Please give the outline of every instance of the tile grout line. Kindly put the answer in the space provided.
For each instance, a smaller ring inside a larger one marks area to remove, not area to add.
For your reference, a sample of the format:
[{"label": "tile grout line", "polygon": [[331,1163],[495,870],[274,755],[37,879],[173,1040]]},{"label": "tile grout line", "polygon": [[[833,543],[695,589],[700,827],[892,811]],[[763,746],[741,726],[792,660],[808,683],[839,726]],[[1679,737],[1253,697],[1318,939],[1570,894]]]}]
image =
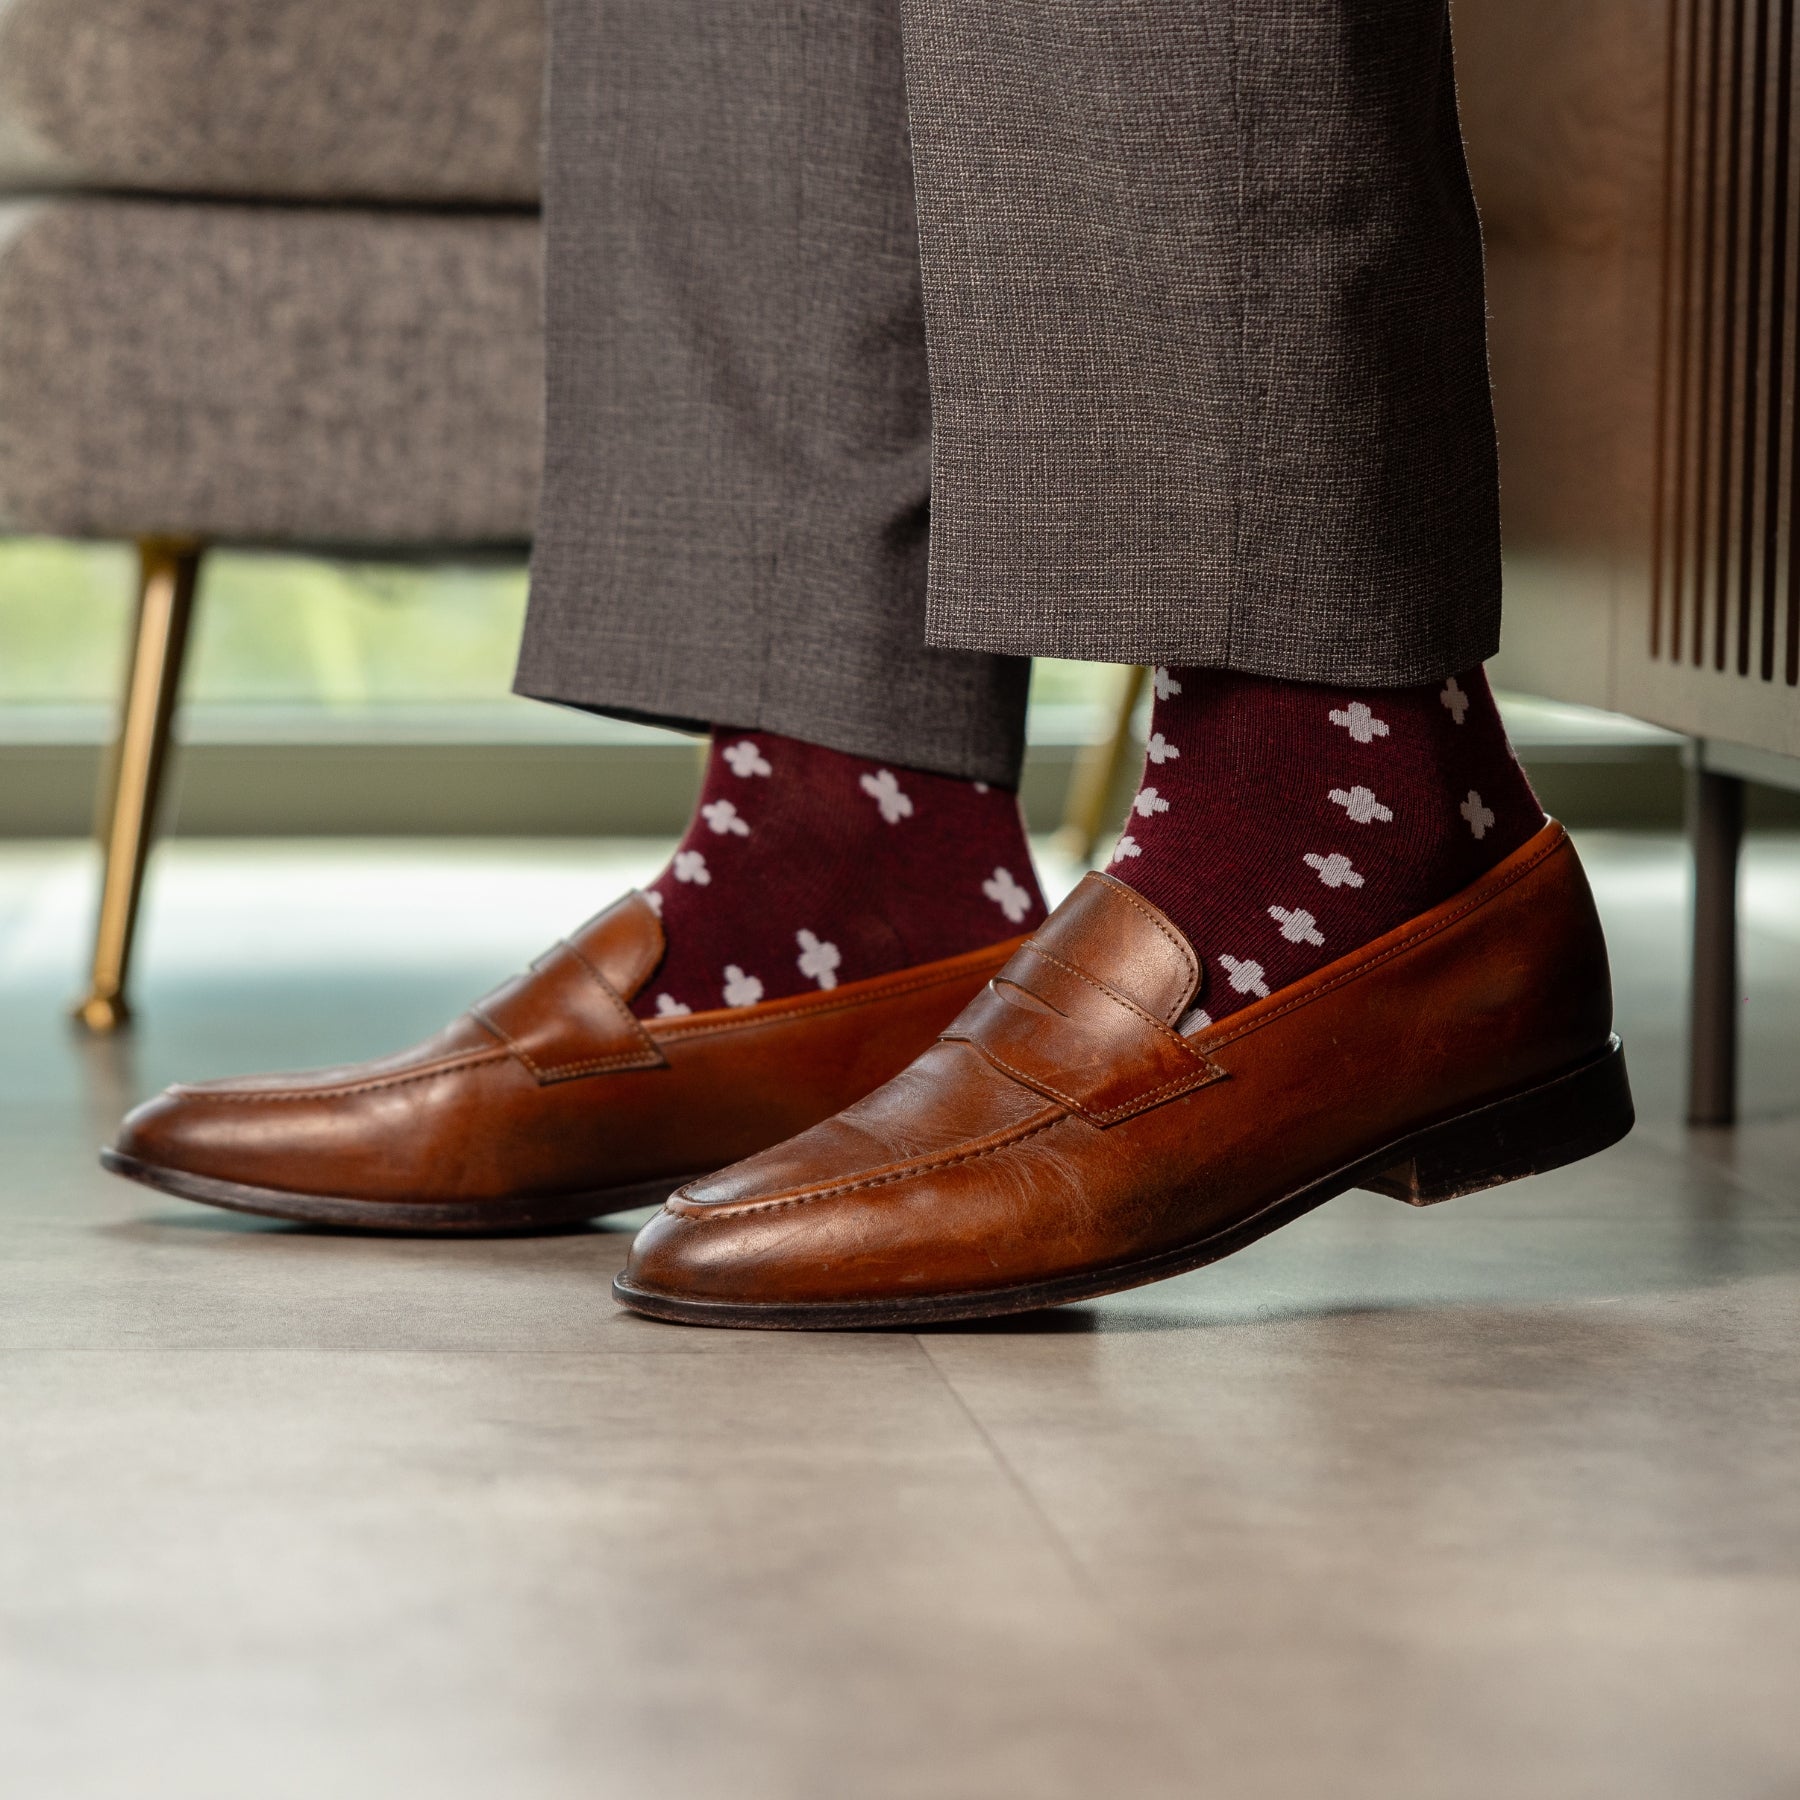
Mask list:
[{"label": "tile grout line", "polygon": [[943,1387],[980,1439],[1014,1490],[1024,1502],[1040,1528],[1083,1591],[1094,1599],[1087,1573],[1067,1541],[1051,1520],[1016,1468],[932,1353],[929,1345],[916,1334],[907,1334]]},{"label": "tile grout line", "polygon": [[983,1421],[975,1413],[958,1387],[935,1357],[928,1342],[913,1333],[911,1339],[1024,1504],[1086,1601],[1148,1663],[1152,1678],[1170,1705],[1177,1705],[1181,1698],[1151,1646],[1141,1639],[1129,1621],[1113,1609],[1076,1552]]}]

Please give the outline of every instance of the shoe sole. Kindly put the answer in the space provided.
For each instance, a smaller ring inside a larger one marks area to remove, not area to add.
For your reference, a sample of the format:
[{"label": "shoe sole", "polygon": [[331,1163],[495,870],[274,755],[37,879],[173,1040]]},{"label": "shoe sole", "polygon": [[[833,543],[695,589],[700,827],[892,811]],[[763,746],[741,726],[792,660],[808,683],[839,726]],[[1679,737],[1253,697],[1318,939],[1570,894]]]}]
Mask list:
[{"label": "shoe sole", "polygon": [[1227,1257],[1348,1190],[1361,1187],[1422,1207],[1572,1164],[1618,1143],[1636,1121],[1622,1048],[1616,1035],[1602,1053],[1554,1079],[1413,1133],[1209,1236],[1147,1258],[1043,1281],[988,1290],[843,1302],[761,1304],[685,1299],[634,1288],[621,1274],[613,1283],[614,1298],[634,1312],[672,1322],[731,1328],[796,1330],[904,1327],[1003,1316],[1101,1297],[1196,1269]]},{"label": "shoe sole", "polygon": [[108,1149],[100,1153],[101,1166],[110,1172],[180,1198],[233,1211],[295,1223],[393,1235],[506,1235],[573,1227],[603,1215],[661,1204],[678,1186],[701,1176],[667,1178],[584,1194],[533,1198],[505,1202],[433,1201],[378,1202],[267,1189],[157,1166]]}]

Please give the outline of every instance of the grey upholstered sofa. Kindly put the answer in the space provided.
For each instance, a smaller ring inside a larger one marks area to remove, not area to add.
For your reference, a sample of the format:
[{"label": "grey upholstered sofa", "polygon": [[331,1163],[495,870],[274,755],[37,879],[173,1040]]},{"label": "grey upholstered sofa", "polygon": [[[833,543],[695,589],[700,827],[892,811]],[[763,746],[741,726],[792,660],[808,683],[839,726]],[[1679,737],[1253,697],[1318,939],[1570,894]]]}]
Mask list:
[{"label": "grey upholstered sofa", "polygon": [[216,543],[433,553],[523,545],[532,531],[540,436],[538,166],[543,45],[541,0],[0,0],[0,532],[138,540],[146,570],[107,833],[108,870],[88,1022],[101,1029],[120,1021],[133,918],[200,557]]}]

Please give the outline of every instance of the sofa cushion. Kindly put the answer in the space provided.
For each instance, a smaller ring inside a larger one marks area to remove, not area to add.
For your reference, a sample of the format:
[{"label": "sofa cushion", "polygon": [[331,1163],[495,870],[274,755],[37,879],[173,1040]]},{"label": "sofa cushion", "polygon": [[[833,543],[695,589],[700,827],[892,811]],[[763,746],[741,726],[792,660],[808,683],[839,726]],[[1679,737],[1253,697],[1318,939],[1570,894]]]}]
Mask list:
[{"label": "sofa cushion", "polygon": [[69,198],[0,208],[0,530],[114,538],[174,533],[230,541],[379,547],[519,543],[531,535],[540,452],[539,234],[535,217],[258,207],[136,199]]},{"label": "sofa cushion", "polygon": [[526,205],[537,201],[543,48],[542,0],[0,0],[0,185],[14,191],[67,186],[243,197]]}]

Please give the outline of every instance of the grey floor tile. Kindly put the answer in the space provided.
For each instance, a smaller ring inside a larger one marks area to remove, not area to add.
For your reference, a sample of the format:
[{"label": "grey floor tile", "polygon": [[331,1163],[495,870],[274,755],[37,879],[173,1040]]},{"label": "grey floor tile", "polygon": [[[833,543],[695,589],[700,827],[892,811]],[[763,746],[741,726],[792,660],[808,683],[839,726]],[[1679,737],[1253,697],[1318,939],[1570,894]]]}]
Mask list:
[{"label": "grey floor tile", "polygon": [[1634,1248],[1621,1255],[1616,1224],[1473,1221],[1402,1275],[1391,1232],[1352,1201],[1338,1222],[1302,1225],[1215,1270],[1071,1310],[1056,1329],[928,1333],[926,1347],[1107,1601],[1197,1702],[1194,1744],[1234,1771],[1234,1793],[1300,1794],[1328,1768],[1332,1792],[1357,1795],[1776,1794],[1800,1772],[1800,1734],[1783,1694],[1800,1670],[1800,1391],[1792,1366],[1800,1306],[1800,1232],[1757,1224],[1722,1244],[1664,1220],[1633,1228]]},{"label": "grey floor tile", "polygon": [[1770,1213],[1800,1214],[1800,1105],[1786,1116],[1748,1118],[1734,1128],[1691,1130],[1668,1120],[1651,1120],[1643,1134],[1645,1140],[1668,1154],[1681,1155],[1724,1177]]},{"label": "grey floor tile", "polygon": [[728,1358],[159,1353],[0,1356],[9,1419],[0,1549],[10,1666],[0,1684],[10,1771],[35,1795],[147,1795],[749,1796],[1087,1795],[1123,1770],[1134,1792],[1176,1794],[1170,1703],[1147,1656],[1109,1621],[916,1345],[893,1357],[823,1343],[805,1360]]}]

